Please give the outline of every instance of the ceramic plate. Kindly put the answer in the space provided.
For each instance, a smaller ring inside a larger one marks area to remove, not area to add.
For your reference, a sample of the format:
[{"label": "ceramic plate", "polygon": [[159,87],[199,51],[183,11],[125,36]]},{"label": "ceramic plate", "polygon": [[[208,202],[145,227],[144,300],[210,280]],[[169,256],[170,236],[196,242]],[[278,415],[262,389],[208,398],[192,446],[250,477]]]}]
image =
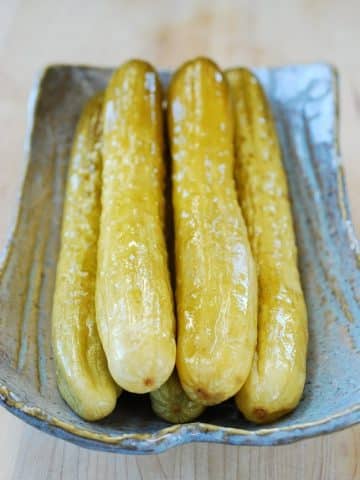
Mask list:
[{"label": "ceramic plate", "polygon": [[[191,442],[215,442],[239,445],[267,445],[282,444],[347,427],[360,421],[359,297],[360,293],[359,251],[350,218],[338,146],[337,77],[333,69],[325,64],[308,65],[255,70],[259,77],[272,103],[282,147],[284,162],[288,177],[296,229],[301,273],[309,316],[310,339],[307,380],[302,401],[293,413],[270,425],[258,426],[246,422],[230,401],[207,410],[197,422],[181,426],[172,426],[154,416],[147,396],[122,395],[112,416],[100,422],[87,423],[75,415],[60,397],[56,387],[50,337],[51,308],[60,232],[65,181],[72,135],[82,106],[93,93],[104,88],[112,70],[78,66],[50,66],[40,76],[31,94],[29,105],[29,133],[26,144],[27,166],[18,208],[18,215],[7,247],[2,258],[0,278],[0,398],[4,406],[27,422],[51,434],[90,448],[127,453],[157,453],[176,445]],[[162,79],[167,84],[170,75],[163,72]]]}]

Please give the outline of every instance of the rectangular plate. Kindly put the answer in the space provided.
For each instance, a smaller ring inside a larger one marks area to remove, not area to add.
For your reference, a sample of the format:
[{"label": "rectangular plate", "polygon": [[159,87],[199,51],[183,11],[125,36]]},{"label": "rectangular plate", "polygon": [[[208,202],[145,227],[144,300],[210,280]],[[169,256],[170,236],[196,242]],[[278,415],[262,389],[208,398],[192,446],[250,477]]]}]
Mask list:
[{"label": "rectangular plate", "polygon": [[[255,70],[271,101],[282,146],[284,163],[288,176],[298,243],[300,268],[309,316],[310,342],[307,381],[303,399],[294,413],[266,427],[249,424],[239,414],[231,401],[207,410],[197,423],[181,426],[171,426],[152,415],[147,396],[122,395],[115,412],[103,421],[91,424],[80,419],[65,404],[57,391],[52,358],[50,332],[52,299],[60,233],[64,188],[70,148],[75,125],[82,107],[89,97],[106,86],[111,70],[77,66],[51,66],[42,73],[31,95],[29,117],[29,135],[26,145],[27,169],[19,202],[18,216],[7,248],[3,256],[0,279],[0,397],[5,406],[28,422],[55,435],[85,446],[112,451],[141,453],[158,452],[175,445],[192,441],[203,441],[258,445],[284,443],[341,428],[359,421],[359,383],[360,373],[359,350],[359,251],[349,214],[338,147],[337,118],[337,81],[334,69],[324,64],[309,65]],[[161,74],[164,85],[169,81],[169,73]]]}]

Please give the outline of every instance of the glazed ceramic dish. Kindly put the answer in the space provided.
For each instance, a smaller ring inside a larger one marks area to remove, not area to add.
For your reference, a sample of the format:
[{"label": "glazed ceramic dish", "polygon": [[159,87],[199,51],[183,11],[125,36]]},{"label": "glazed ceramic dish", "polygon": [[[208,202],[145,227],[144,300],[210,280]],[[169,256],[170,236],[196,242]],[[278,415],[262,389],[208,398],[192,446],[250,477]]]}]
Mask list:
[{"label": "glazed ceramic dish", "polygon": [[[125,394],[121,397],[113,414],[102,422],[88,423],[76,416],[60,397],[56,385],[50,338],[50,322],[65,182],[70,147],[76,121],[85,102],[92,94],[105,87],[112,70],[77,66],[51,66],[41,74],[31,95],[29,109],[29,133],[26,145],[26,168],[16,221],[8,245],[2,258],[0,283],[0,396],[2,404],[13,413],[32,425],[53,435],[90,448],[125,453],[158,453],[176,445],[192,442],[215,442],[239,445],[271,445],[287,443],[354,425],[360,420],[360,323],[359,297],[360,291],[359,251],[350,218],[338,145],[337,79],[334,69],[323,64],[256,70],[272,103],[282,147],[285,166],[288,176],[297,236],[301,274],[309,316],[310,337],[307,380],[302,401],[294,412],[273,424],[258,426],[246,422],[230,401],[207,410],[195,423],[171,426],[151,413],[149,397]],[[163,72],[162,81],[167,84],[170,75]]]}]

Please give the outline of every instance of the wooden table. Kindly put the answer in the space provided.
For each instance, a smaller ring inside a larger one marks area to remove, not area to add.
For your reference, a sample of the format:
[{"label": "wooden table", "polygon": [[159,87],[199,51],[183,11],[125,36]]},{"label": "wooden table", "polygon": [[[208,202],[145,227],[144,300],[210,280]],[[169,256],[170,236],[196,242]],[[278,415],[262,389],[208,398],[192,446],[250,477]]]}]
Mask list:
[{"label": "wooden table", "polygon": [[[77,0],[0,0],[0,196],[2,204],[0,220],[0,247],[4,246],[10,220],[14,214],[14,207],[23,169],[22,150],[26,119],[26,102],[35,72],[46,64],[56,62],[115,65],[130,57],[144,57],[160,67],[174,67],[187,58],[200,54],[210,55],[223,66],[238,64],[263,65],[325,60],[337,65],[341,74],[342,148],[354,222],[360,231],[360,83],[359,30],[360,4],[358,0],[337,1],[313,0],[216,0],[188,0],[147,2],[143,0]],[[360,478],[360,427],[354,428],[328,436],[282,447],[251,448],[210,445],[188,445],[160,455],[148,457],[120,456],[87,451],[39,432],[0,409],[0,478],[25,480],[82,479],[217,479],[326,479],[347,480]]]}]

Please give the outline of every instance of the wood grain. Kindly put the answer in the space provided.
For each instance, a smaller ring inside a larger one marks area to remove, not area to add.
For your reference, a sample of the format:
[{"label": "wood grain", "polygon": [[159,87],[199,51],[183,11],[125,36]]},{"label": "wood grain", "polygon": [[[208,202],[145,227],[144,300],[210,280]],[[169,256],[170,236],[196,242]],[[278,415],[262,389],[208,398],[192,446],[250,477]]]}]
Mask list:
[{"label": "wood grain", "polygon": [[[334,0],[272,0],[197,0],[158,1],[151,4],[145,0],[79,0],[75,2],[68,0],[0,0],[0,167],[0,194],[3,206],[0,218],[0,249],[4,246],[10,227],[23,170],[23,141],[26,122],[26,102],[35,72],[48,63],[88,63],[98,65],[115,65],[130,57],[144,57],[160,67],[174,67],[186,58],[199,54],[210,55],[223,66],[238,64],[259,65],[279,64],[323,60],[338,65],[341,81],[341,144],[355,226],[360,232],[360,163],[358,159],[360,148],[360,61],[356,48],[360,40],[358,21],[360,14],[360,2],[353,0],[342,2]],[[239,479],[339,479],[343,480],[360,479],[360,427],[354,428],[328,436],[287,446],[257,448],[199,444],[183,446],[157,456],[146,457],[120,456],[88,451],[48,436],[28,426],[1,409],[0,414],[0,479],[112,479]]]}]

